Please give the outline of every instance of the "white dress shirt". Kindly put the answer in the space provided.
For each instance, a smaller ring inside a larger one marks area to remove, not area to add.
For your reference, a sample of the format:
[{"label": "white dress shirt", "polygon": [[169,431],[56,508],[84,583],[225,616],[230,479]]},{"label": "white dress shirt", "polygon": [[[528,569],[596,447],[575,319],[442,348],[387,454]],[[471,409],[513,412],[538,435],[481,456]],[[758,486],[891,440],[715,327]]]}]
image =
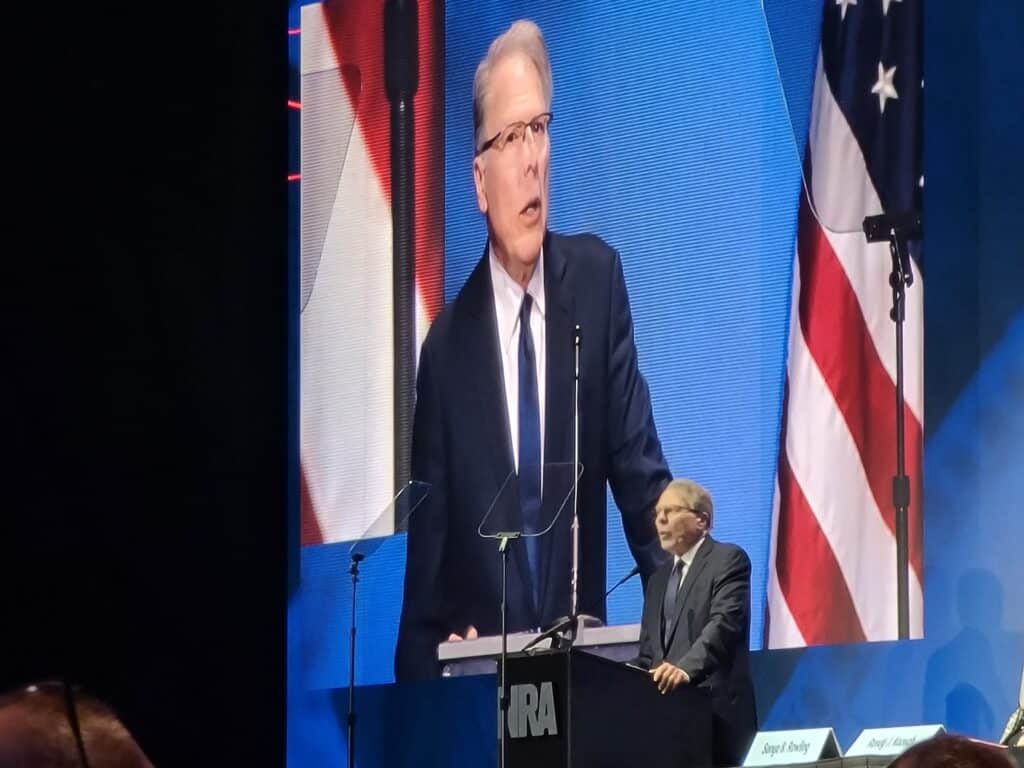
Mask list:
[{"label": "white dress shirt", "polygon": [[677,555],[674,556],[674,567],[681,559],[684,563],[680,573],[679,582],[675,585],[677,592],[685,580],[687,574],[701,546],[707,537],[704,536],[681,556]]},{"label": "white dress shirt", "polygon": [[[523,289],[506,271],[497,259],[492,247],[489,252],[489,260],[503,376],[509,431],[515,468],[518,473],[519,430],[518,419],[518,363],[520,330],[519,315],[524,295]],[[546,361],[545,326],[545,302],[543,262],[544,255],[542,249],[527,288],[533,300],[530,317],[530,328],[534,344],[540,424],[541,466],[544,460]]]}]

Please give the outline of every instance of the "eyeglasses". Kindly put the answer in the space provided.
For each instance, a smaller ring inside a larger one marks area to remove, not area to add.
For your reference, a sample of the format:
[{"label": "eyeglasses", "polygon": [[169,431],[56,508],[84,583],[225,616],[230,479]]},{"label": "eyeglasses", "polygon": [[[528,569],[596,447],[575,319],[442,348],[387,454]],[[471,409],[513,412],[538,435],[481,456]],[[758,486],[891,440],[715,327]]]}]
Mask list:
[{"label": "eyeglasses", "polygon": [[493,147],[496,151],[501,151],[509,144],[524,142],[528,129],[536,140],[547,139],[549,126],[553,118],[552,112],[544,112],[529,121],[518,121],[510,124],[504,128],[497,134],[485,142],[476,150],[477,157]]},{"label": "eyeglasses", "polygon": [[657,507],[652,510],[652,517],[656,518],[662,516],[663,514],[668,517],[673,516],[685,511],[688,511],[702,518],[703,514],[697,510],[685,506],[677,505],[672,505],[674,506]]}]

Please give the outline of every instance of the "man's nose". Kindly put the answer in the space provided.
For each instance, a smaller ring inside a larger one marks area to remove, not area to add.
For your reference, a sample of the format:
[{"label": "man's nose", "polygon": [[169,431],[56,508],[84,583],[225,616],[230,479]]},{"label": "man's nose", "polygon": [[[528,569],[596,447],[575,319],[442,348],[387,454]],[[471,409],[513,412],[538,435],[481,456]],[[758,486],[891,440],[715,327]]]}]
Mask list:
[{"label": "man's nose", "polygon": [[539,168],[538,156],[535,150],[528,148],[525,149],[524,170],[525,175],[537,175]]},{"label": "man's nose", "polygon": [[540,154],[540,143],[531,130],[527,127],[522,143],[525,156],[525,167],[528,172],[532,168],[536,173]]}]

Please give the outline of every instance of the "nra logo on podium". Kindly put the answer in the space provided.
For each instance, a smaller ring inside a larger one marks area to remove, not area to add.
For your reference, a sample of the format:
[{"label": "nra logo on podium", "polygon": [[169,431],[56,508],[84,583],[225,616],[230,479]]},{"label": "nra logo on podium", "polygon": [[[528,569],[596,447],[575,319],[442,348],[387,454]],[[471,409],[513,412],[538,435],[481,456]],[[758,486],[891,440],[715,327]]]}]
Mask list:
[{"label": "nra logo on podium", "polygon": [[514,739],[558,734],[554,699],[553,684],[548,681],[540,684],[539,691],[536,685],[529,683],[510,685],[507,718],[509,736]]}]

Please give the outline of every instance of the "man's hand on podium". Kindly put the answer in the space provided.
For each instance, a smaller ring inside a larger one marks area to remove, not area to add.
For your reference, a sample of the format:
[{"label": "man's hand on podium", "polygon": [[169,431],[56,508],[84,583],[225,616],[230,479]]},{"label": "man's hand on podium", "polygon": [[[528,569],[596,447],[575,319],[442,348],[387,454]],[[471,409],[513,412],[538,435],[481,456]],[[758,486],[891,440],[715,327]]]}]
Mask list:
[{"label": "man's hand on podium", "polygon": [[465,639],[470,640],[478,638],[478,633],[476,629],[473,625],[469,625],[462,635],[457,634],[453,632],[448,636],[447,641],[452,642],[461,641]]},{"label": "man's hand on podium", "polygon": [[684,670],[666,661],[650,671],[651,676],[653,681],[657,686],[660,693],[665,694],[673,690],[680,685],[689,683],[690,678]]}]

